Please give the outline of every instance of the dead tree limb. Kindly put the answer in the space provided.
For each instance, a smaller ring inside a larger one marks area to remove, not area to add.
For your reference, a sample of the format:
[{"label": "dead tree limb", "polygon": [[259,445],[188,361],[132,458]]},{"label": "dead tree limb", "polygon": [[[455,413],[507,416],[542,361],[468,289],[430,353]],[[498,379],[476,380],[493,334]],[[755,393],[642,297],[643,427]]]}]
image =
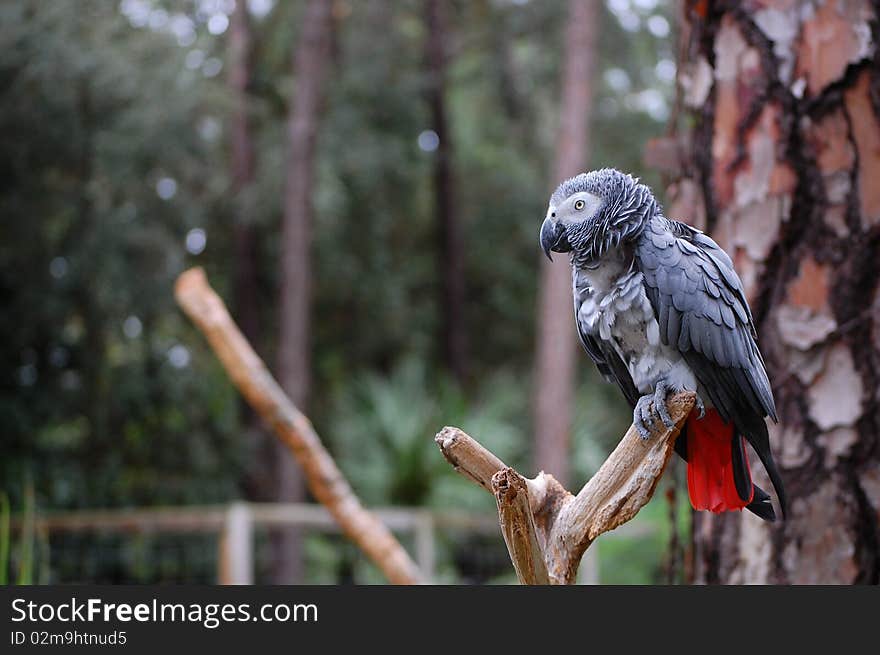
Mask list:
[{"label": "dead tree limb", "polygon": [[206,337],[234,384],[253,408],[291,451],[304,471],[310,491],[331,513],[347,536],[378,566],[393,584],[420,583],[420,572],[405,550],[382,522],[363,506],[321,442],[310,421],[290,401],[235,324],[222,301],[209,285],[202,268],[193,268],[180,275],[175,286],[175,296],[178,303]]},{"label": "dead tree limb", "polygon": [[673,450],[675,440],[694,403],[693,393],[681,393],[669,399],[668,407],[675,424],[671,429],[656,422],[650,439],[643,440],[634,427],[630,428],[606,461],[575,497],[552,476],[543,472],[533,479],[526,479],[458,428],[446,427],[434,438],[443,455],[457,471],[494,494],[497,502],[502,533],[519,580],[524,584],[573,584],[576,578],[578,566],[585,551],[598,536],[632,519],[650,499]]},{"label": "dead tree limb", "polygon": [[543,550],[537,527],[530,507],[527,482],[514,469],[507,467],[495,473],[492,478],[492,484],[497,504],[502,533],[518,578],[525,584],[550,584],[549,574],[542,554]]}]

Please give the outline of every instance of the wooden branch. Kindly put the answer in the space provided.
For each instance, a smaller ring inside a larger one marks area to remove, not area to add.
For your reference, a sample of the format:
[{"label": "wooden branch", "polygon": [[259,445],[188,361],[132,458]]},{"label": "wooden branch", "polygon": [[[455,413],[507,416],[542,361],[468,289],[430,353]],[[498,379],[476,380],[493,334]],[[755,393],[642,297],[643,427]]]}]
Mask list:
[{"label": "wooden branch", "polygon": [[643,440],[634,427],[630,428],[606,461],[575,497],[552,476],[543,472],[531,480],[526,479],[458,428],[446,427],[434,438],[445,458],[461,473],[495,495],[503,535],[520,582],[527,584],[571,584],[575,581],[578,566],[585,551],[598,536],[632,519],[650,499],[673,451],[675,440],[694,405],[694,394],[682,393],[669,398],[667,405],[675,426],[669,429],[657,422],[649,439]]},{"label": "wooden branch", "polygon": [[[502,469],[508,468],[505,463],[475,440],[456,427],[446,426],[435,436],[435,441],[446,459],[456,471],[482,487],[490,493],[494,493],[492,479],[495,473]],[[541,491],[532,480],[525,480],[530,487],[529,499],[540,497]]]},{"label": "wooden branch", "polygon": [[492,485],[498,508],[501,530],[519,580],[522,584],[550,584],[549,576],[542,552],[542,548],[529,501],[528,488],[525,480],[510,467],[497,471],[492,478]]},{"label": "wooden branch", "polygon": [[507,467],[502,461],[476,441],[457,428],[446,426],[435,437],[435,441],[438,445],[443,455],[455,470],[492,493],[492,478],[496,472]]},{"label": "wooden branch", "polygon": [[413,584],[421,582],[418,568],[390,531],[375,515],[364,508],[320,440],[311,423],[290,401],[232,320],[223,302],[210,286],[202,268],[193,268],[180,275],[175,286],[176,301],[204,334],[233,382],[248,402],[290,450],[304,471],[309,489],[334,517],[344,532],[383,572],[393,584]]}]

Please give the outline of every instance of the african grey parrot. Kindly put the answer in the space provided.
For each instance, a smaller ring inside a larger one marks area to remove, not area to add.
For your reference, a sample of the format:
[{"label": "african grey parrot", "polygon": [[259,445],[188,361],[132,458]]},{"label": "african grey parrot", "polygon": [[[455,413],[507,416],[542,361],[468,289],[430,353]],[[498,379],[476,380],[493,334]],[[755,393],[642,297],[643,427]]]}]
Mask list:
[{"label": "african grey parrot", "polygon": [[783,484],[771,454],[765,416],[777,420],[775,404],[762,357],[758,349],[753,319],[741,283],[729,256],[709,237],[691,226],[666,218],[649,188],[630,176],[613,169],[601,169],[566,180],[553,192],[540,233],[540,245],[549,258],[551,252],[571,253],[576,328],[584,348],[605,378],[618,384],[633,409],[634,424],[645,439],[655,415],[668,426],[673,425],[665,403],[667,393],[685,390],[697,392],[697,402],[676,443],[676,450],[688,463],[688,487],[692,507],[717,512],[746,508],[767,521],[776,520],[769,495],[752,482],[745,446],[746,440],[758,454],[776,491],[784,516],[786,507]]}]

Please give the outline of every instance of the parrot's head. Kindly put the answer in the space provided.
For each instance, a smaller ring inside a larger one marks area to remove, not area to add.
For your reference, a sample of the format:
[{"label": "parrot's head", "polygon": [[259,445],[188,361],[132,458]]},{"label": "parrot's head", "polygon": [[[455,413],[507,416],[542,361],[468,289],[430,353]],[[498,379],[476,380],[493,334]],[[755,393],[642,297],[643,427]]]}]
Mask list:
[{"label": "parrot's head", "polygon": [[540,231],[540,244],[546,255],[551,259],[551,252],[572,252],[575,258],[582,262],[590,262],[619,247],[640,234],[646,221],[660,209],[649,188],[631,176],[614,169],[607,168],[578,175],[561,183],[551,196],[546,216]]}]

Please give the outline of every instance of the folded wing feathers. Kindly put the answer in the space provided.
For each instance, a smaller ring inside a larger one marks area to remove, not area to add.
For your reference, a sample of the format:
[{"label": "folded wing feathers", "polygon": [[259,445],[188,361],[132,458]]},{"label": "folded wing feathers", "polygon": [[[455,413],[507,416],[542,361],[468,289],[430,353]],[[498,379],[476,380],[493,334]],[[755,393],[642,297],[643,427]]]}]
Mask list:
[{"label": "folded wing feathers", "polygon": [[744,405],[762,416],[776,417],[776,410],[763,362],[754,340],[754,325],[741,283],[727,254],[703,233],[682,224],[675,224],[660,217],[651,220],[636,246],[636,257],[658,320],[661,340],[682,352],[719,410],[729,418],[732,412],[741,412]]}]

